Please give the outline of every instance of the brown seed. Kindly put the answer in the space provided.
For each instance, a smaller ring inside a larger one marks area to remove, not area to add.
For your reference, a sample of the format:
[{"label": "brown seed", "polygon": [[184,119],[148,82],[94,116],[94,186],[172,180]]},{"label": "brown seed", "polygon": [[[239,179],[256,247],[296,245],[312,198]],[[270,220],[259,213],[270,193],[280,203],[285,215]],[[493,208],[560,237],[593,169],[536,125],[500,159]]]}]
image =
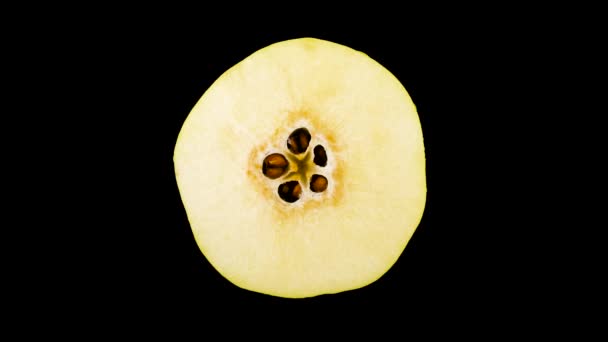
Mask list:
[{"label": "brown seed", "polygon": [[302,189],[298,181],[290,181],[280,185],[278,189],[278,193],[280,198],[289,203],[292,203],[296,201],[301,197]]},{"label": "brown seed", "polygon": [[327,165],[327,155],[325,150],[323,146],[320,145],[318,145],[313,148],[314,156],[313,162],[317,165],[324,167]]},{"label": "brown seed", "polygon": [[282,154],[278,153],[274,153],[269,155],[264,159],[262,167],[263,174],[269,178],[274,179],[278,178],[284,174],[287,170],[289,164],[286,158]]},{"label": "brown seed", "polygon": [[311,139],[311,135],[306,128],[298,128],[291,133],[287,141],[287,146],[290,151],[295,154],[300,154],[306,151],[309,145]]},{"label": "brown seed", "polygon": [[315,174],[311,177],[310,187],[311,191],[316,192],[322,192],[326,190],[328,186],[328,182],[327,178],[321,175]]}]

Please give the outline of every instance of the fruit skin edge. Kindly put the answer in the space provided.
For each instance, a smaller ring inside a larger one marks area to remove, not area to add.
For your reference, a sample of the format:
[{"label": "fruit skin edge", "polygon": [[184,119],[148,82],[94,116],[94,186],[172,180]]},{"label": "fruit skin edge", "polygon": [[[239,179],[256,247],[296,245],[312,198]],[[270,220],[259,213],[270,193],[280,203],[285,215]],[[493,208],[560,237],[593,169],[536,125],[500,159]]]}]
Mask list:
[{"label": "fruit skin edge", "polygon": [[[394,265],[398,259],[397,257],[392,263],[388,264],[384,270],[378,273],[378,276],[365,284],[354,286],[348,289],[337,289],[334,291],[325,291],[304,296],[298,295],[290,296],[289,294],[283,293],[279,295],[272,291],[254,290],[245,286],[241,286],[242,282],[227,275],[223,269],[212,260],[206,257],[207,253],[202,243],[199,243],[197,234],[193,234],[197,241],[197,245],[207,260],[212,264],[216,271],[234,285],[245,290],[273,296],[288,298],[301,298],[314,297],[325,294],[332,294],[355,290],[362,288],[375,282],[390,270]],[[228,77],[232,70],[251,57],[250,55],[223,73],[208,89],[205,93],[208,93],[213,87],[217,83]],[[419,226],[426,203],[426,183],[425,181],[424,192],[425,194],[421,209],[417,221],[413,226]],[[406,95],[407,94],[409,102],[417,113],[415,105],[409,97],[409,93],[404,89]],[[262,51],[276,44],[282,44],[286,41],[273,44],[257,51],[256,52]],[[385,68],[387,77],[389,75],[396,79],[394,75],[387,70]],[[378,63],[362,52],[356,51],[358,52],[376,63]],[[403,248],[404,251],[411,238],[411,234],[407,239],[406,245]],[[316,42],[317,40],[313,38],[302,38],[293,40],[311,39]],[[203,94],[199,101],[203,101],[205,94]],[[414,228],[411,233],[415,232],[416,228]],[[424,143],[422,142],[423,150],[424,148]],[[381,64],[380,67],[384,68]]]}]

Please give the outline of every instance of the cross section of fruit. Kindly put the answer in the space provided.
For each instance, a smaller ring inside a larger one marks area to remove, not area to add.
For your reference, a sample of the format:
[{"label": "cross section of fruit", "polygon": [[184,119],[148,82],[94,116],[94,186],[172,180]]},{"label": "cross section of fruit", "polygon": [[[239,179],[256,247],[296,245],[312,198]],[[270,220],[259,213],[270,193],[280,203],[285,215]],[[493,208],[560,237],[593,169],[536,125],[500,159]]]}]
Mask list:
[{"label": "cross section of fruit", "polygon": [[[222,276],[240,288],[269,295],[290,298],[303,298],[358,289],[378,280],[395,264],[421,221],[426,201],[426,163],[423,133],[417,108],[399,78],[365,53],[333,42],[304,37],[276,43],[254,52],[222,74],[205,92],[185,120],[176,143],[174,154],[175,174],[180,196],[195,240],[204,256]],[[392,66],[401,68],[400,77],[408,78],[406,61],[394,60]]]}]

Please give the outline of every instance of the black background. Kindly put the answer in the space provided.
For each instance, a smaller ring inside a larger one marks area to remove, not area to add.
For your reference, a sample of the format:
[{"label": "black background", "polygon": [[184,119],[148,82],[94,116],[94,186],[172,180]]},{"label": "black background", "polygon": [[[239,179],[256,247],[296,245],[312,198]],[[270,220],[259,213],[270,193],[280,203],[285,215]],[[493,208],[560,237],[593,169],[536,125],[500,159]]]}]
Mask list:
[{"label": "black background", "polygon": [[[547,285],[557,262],[545,247],[551,243],[538,240],[546,228],[536,193],[545,188],[547,176],[531,166],[546,158],[539,148],[529,148],[528,140],[539,132],[535,123],[545,115],[536,101],[544,95],[535,87],[537,79],[546,75],[544,54],[537,53],[551,40],[548,30],[527,30],[524,17],[515,22],[500,16],[435,18],[414,20],[408,16],[388,19],[378,26],[369,19],[326,25],[306,20],[234,24],[234,18],[224,18],[223,24],[210,24],[211,14],[202,19],[177,16],[114,13],[94,19],[84,16],[36,33],[36,49],[51,56],[38,66],[45,74],[39,88],[56,88],[64,114],[53,119],[72,134],[58,137],[65,147],[54,151],[52,165],[77,162],[71,172],[57,171],[59,177],[77,188],[67,194],[59,181],[52,190],[69,198],[61,203],[65,227],[47,234],[63,241],[47,255],[36,277],[50,284],[41,296],[51,303],[47,308],[66,307],[75,314],[108,311],[112,317],[161,319],[186,316],[195,317],[228,308],[232,314],[256,316],[269,311],[288,318],[297,313],[359,315],[363,317],[396,312],[435,322],[465,321],[474,325],[521,326],[536,325],[536,317],[558,307]],[[427,162],[427,203],[421,223],[397,263],[379,280],[363,289],[305,299],[286,299],[250,292],[234,286],[213,269],[195,244],[175,181],[172,159],[178,133],[187,115],[203,93],[224,71],[259,49],[276,42],[299,37],[313,37],[333,41],[366,53],[393,73],[407,89],[417,107],[423,131]]]}]

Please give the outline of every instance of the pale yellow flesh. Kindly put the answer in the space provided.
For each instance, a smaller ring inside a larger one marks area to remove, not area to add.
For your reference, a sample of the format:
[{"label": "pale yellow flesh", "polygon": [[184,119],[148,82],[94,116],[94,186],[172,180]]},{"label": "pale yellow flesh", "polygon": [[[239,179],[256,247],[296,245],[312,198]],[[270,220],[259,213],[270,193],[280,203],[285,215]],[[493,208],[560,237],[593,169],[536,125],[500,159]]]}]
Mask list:
[{"label": "pale yellow flesh", "polygon": [[[222,275],[239,287],[276,296],[298,298],[351,290],[370,284],[384,274],[399,257],[420,221],[425,204],[426,190],[424,145],[418,114],[406,90],[393,75],[366,55],[341,45],[316,39],[304,38],[277,43],[254,53],[221,76],[204,95],[189,115],[179,135],[174,154],[175,170],[180,193],[196,240],[203,254]],[[278,201],[261,172],[260,156],[266,149],[286,140],[283,131],[300,120],[311,123],[313,139],[316,131],[332,140],[331,149],[336,172],[330,180],[334,192],[331,198],[322,198],[310,205],[287,205]]]}]

